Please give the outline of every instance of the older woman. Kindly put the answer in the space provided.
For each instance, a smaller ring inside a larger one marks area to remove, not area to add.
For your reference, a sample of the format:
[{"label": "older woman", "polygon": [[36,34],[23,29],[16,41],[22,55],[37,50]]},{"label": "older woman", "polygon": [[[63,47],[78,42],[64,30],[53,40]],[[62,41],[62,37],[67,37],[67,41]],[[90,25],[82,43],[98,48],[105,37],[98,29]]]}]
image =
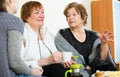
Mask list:
[{"label": "older woman", "polygon": [[[22,55],[25,62],[29,67],[33,68],[42,66],[44,70],[43,75],[47,76],[48,77],[62,77],[65,75],[60,73],[62,70],[55,71],[57,70],[55,69],[63,68],[63,66],[61,64],[62,60],[62,56],[61,52],[59,52],[56,48],[55,44],[54,43],[54,38],[52,34],[48,31],[46,27],[44,27],[44,18],[45,18],[43,5],[40,2],[36,1],[29,1],[23,5],[21,9],[21,17],[22,19],[25,23],[24,29],[25,27],[23,38],[23,42],[24,46],[23,53]],[[62,74],[63,76],[61,76]]]},{"label": "older woman", "polygon": [[[64,11],[64,14],[66,17],[67,22],[70,28],[62,29],[60,30],[56,36],[55,41],[57,48],[62,51],[64,50],[66,51],[70,51],[75,55],[79,56],[79,57],[76,61],[76,63],[80,63],[84,65],[82,73],[84,77],[89,77],[89,74],[93,74],[96,70],[116,70],[115,65],[110,55],[110,51],[108,47],[108,42],[111,41],[112,41],[112,33],[108,31],[106,31],[102,34],[97,34],[99,33],[90,30],[84,29],[85,24],[86,26],[87,20],[88,15],[84,6],[83,5],[76,2],[72,2],[67,5]],[[66,64],[63,65],[68,68],[72,63],[73,65],[73,61],[72,61],[64,63]]]},{"label": "older woman", "polygon": [[20,55],[21,49],[21,47],[22,43],[21,45],[23,30],[23,22],[17,17],[11,14],[15,14],[17,10],[19,5],[18,4],[20,0],[0,0],[0,38],[1,36],[0,41],[0,77],[16,77],[16,74],[33,75],[40,76],[42,74],[41,70],[43,69],[41,68],[37,68],[33,69],[33,70],[28,67],[27,66],[24,62],[20,56],[22,55]]}]

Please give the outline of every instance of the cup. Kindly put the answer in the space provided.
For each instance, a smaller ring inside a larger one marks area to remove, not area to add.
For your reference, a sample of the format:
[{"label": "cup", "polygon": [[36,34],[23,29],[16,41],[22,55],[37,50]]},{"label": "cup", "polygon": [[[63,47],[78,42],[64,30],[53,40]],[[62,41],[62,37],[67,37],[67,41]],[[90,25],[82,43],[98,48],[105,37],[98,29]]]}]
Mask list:
[{"label": "cup", "polygon": [[65,62],[70,61],[72,57],[72,52],[63,51],[62,54],[62,58],[64,63]]}]

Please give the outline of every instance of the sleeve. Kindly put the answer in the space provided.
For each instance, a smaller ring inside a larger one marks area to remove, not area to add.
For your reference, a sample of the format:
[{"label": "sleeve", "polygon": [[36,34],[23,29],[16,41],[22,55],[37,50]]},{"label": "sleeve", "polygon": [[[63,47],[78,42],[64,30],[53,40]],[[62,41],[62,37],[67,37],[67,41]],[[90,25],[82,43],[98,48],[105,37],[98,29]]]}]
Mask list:
[{"label": "sleeve", "polygon": [[22,74],[31,75],[32,74],[32,70],[26,65],[22,59],[21,54],[22,39],[22,33],[16,30],[12,30],[8,31],[8,54],[10,67],[12,70],[18,74]]},{"label": "sleeve", "polygon": [[[114,61],[111,56],[109,47],[108,50],[108,52],[106,60],[102,61],[100,59],[100,51],[99,53],[100,49],[100,45],[99,43],[97,47],[96,48],[96,53],[97,51],[96,55],[97,54],[93,61],[90,63],[91,69],[92,67],[92,72],[96,72],[96,70],[99,70],[97,69],[105,71],[106,70],[112,71],[116,71],[116,66]],[[111,68],[110,69],[110,67],[111,67]]]}]

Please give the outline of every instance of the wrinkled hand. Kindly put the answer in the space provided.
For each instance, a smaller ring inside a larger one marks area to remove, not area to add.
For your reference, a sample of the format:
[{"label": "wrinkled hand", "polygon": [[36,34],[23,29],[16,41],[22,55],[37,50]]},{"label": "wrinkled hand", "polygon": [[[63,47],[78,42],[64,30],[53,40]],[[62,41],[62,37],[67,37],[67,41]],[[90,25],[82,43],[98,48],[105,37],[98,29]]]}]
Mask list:
[{"label": "wrinkled hand", "polygon": [[63,65],[65,68],[71,68],[69,67],[73,64],[76,64],[76,62],[72,60],[70,61],[64,62]]},{"label": "wrinkled hand", "polygon": [[69,67],[73,64],[76,64],[75,60],[79,57],[78,56],[72,55],[72,57],[70,61],[64,62],[63,61],[63,66],[66,68],[71,68]]},{"label": "wrinkled hand", "polygon": [[41,76],[43,72],[43,71],[42,67],[37,67],[39,68],[33,68],[32,71],[32,75],[35,76]]},{"label": "wrinkled hand", "polygon": [[98,37],[101,39],[102,43],[107,43],[113,41],[113,33],[107,30],[102,34],[98,34]]},{"label": "wrinkled hand", "polygon": [[62,61],[62,53],[58,51],[54,53],[49,56],[48,58],[51,64],[56,63],[61,63]]}]

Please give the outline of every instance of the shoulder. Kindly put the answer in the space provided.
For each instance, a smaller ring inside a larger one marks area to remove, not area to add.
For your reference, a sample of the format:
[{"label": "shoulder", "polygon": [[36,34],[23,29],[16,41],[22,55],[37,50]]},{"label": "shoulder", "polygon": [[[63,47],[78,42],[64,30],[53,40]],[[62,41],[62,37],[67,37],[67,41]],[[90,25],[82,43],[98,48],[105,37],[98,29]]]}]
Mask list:
[{"label": "shoulder", "polygon": [[67,30],[71,28],[63,28],[65,29],[60,29],[59,32],[64,32],[69,31]]},{"label": "shoulder", "polygon": [[93,35],[97,36],[98,32],[97,31],[85,29],[86,32],[92,35]]},{"label": "shoulder", "polygon": [[68,34],[68,33],[70,29],[71,28],[63,28],[65,29],[60,29],[59,32],[61,35],[65,35]]},{"label": "shoulder", "polygon": [[4,11],[1,15],[3,16],[1,16],[2,18],[1,22],[5,22],[3,24],[6,28],[4,29],[9,30],[17,30],[23,33],[24,28],[23,27],[23,21],[18,17],[9,13],[5,12]]},{"label": "shoulder", "polygon": [[13,27],[17,30],[18,30],[23,33],[24,29],[24,24],[22,20],[18,17],[13,15],[11,15],[10,20],[12,21],[9,21],[13,23],[11,23],[11,27]]},{"label": "shoulder", "polygon": [[60,29],[57,34],[56,33],[55,39],[60,39],[60,37],[66,35],[67,33],[65,32],[67,32],[69,28],[63,28],[65,29]]},{"label": "shoulder", "polygon": [[13,15],[10,15],[11,22],[13,22],[17,24],[19,25],[17,26],[24,26],[24,22],[18,17]]},{"label": "shoulder", "polygon": [[92,42],[94,42],[97,38],[98,40],[98,32],[91,30],[84,30],[86,31],[87,39],[91,41]]},{"label": "shoulder", "polygon": [[[17,22],[22,22],[23,23],[22,20],[19,17],[16,16],[6,12],[4,12],[2,13],[2,18],[5,19],[9,22],[9,21],[13,21],[16,22],[17,21]],[[10,20],[8,21],[8,20]]]},{"label": "shoulder", "polygon": [[56,36],[55,35],[55,40],[58,39],[56,40],[60,40],[64,38],[69,38],[71,34],[70,29],[71,28],[63,28],[65,29],[60,29]]},{"label": "shoulder", "polygon": [[0,17],[2,20],[0,21],[3,21],[5,23],[12,23],[10,22],[14,23],[12,22],[17,23],[23,23],[21,19],[20,18],[16,16],[6,12],[2,12],[0,15]]}]

